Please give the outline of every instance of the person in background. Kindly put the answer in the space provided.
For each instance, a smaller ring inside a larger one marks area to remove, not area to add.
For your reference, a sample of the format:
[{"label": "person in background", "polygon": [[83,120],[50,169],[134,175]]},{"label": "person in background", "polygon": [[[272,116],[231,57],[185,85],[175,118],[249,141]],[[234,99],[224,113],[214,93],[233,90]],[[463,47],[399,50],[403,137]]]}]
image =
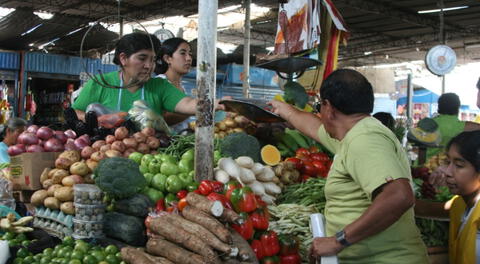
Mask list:
[{"label": "person in background", "polygon": [[[146,101],[149,107],[158,114],[163,114],[165,111],[193,115],[196,111],[197,99],[189,97],[169,82],[161,78],[151,78],[156,65],[156,57],[159,52],[160,46],[160,42],[156,36],[140,32],[124,35],[116,44],[114,59],[114,63],[120,66],[120,70],[104,74],[102,77],[108,84],[122,87],[129,84],[129,87],[125,89],[110,88],[91,80],[87,82],[72,106],[80,120],[85,120],[85,111],[88,105],[92,103],[99,103],[110,109],[125,114],[133,105],[133,101],[142,100]],[[215,103],[217,109],[223,109],[223,105],[218,105],[218,99]]]},{"label": "person in background", "polygon": [[395,127],[395,120],[391,114],[387,112],[378,112],[373,115],[374,118],[378,119],[381,123],[392,131],[394,131]]},{"label": "person in background", "polygon": [[26,129],[27,123],[24,119],[20,118],[10,118],[6,123],[6,124],[1,126],[0,139],[2,140],[0,143],[0,163],[10,163],[10,157],[8,154],[8,147],[16,144],[16,141],[19,135]]},{"label": "person in background", "polygon": [[335,155],[325,186],[326,205],[325,209],[327,237],[315,238],[310,249],[310,257],[315,258],[322,256],[338,255],[339,263],[374,263],[378,264],[403,263],[414,263],[419,264],[428,263],[426,249],[415,223],[413,207],[415,201],[411,183],[410,165],[406,153],[392,131],[369,115],[373,110],[374,99],[373,88],[366,78],[358,72],[350,69],[340,69],[331,73],[322,84],[320,89],[321,107],[321,118],[309,113],[301,111],[290,105],[279,101],[270,101],[274,111],[302,133],[318,141]]},{"label": "person in background", "polygon": [[[440,145],[444,147],[453,137],[457,135],[463,131],[469,131],[476,130],[480,129],[480,125],[473,122],[465,121],[461,121],[458,117],[460,106],[461,105],[460,100],[457,94],[453,93],[445,93],[440,96],[438,100],[438,115],[432,119],[438,124],[438,128],[441,136],[441,141]],[[429,159],[443,150],[443,148],[427,148],[427,160]]]},{"label": "person in background", "polygon": [[451,193],[455,195],[450,201],[444,203],[440,202],[431,202],[419,200],[416,201],[415,212],[418,216],[442,218],[450,217],[449,238],[449,253],[450,263],[461,264],[480,264],[480,206],[477,205],[480,198],[480,131],[470,131],[468,132],[462,132],[451,139],[447,146],[448,165],[443,170],[446,176],[446,183]]},{"label": "person in background", "polygon": [[[480,76],[479,78],[476,85],[477,91],[477,99],[476,104],[479,109],[480,107]],[[480,115],[477,115],[477,116],[474,122],[476,123],[480,123]]]},{"label": "person in background", "polygon": [[[171,38],[166,40],[162,43],[157,61],[157,65],[155,71],[158,77],[168,80],[172,84],[179,90],[185,94],[185,88],[181,85],[182,77],[190,71],[192,63],[192,53],[191,48],[188,42],[181,38]],[[169,112],[165,112],[163,116],[168,125],[175,125],[187,119],[190,115]]]}]

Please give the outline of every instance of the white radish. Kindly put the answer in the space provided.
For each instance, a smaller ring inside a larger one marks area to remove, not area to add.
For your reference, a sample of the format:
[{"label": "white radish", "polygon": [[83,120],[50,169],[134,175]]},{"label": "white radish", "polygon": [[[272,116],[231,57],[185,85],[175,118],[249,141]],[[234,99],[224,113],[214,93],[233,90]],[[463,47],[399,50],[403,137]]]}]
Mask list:
[{"label": "white radish", "polygon": [[257,181],[255,181],[249,184],[248,185],[256,195],[260,195],[261,196],[266,195],[265,189],[263,184]]},{"label": "white radish", "polygon": [[266,194],[262,196],[261,195],[261,199],[266,203],[270,205],[274,204],[276,198],[270,195]]},{"label": "white radish", "polygon": [[281,193],[281,188],[279,186],[272,182],[264,182],[263,185],[266,193],[270,195],[276,195]]},{"label": "white radish", "polygon": [[247,156],[241,156],[234,160],[238,163],[237,164],[244,168],[250,169],[254,166],[254,162],[253,159]]},{"label": "white radish", "polygon": [[247,168],[240,167],[241,172],[242,172],[240,176],[242,182],[246,184],[248,184],[254,182],[256,179],[254,173],[249,169],[245,169]]},{"label": "white radish", "polygon": [[258,175],[257,176],[257,180],[259,180],[265,182],[270,182],[274,179],[275,175],[275,174],[271,167],[269,166],[264,166],[263,172]]},{"label": "white radish", "polygon": [[226,158],[221,158],[218,163],[218,167],[222,170],[226,172],[230,176],[236,179],[242,183],[241,179],[240,179],[242,174],[241,167],[237,165],[237,164],[232,158],[228,157]]},{"label": "white radish", "polygon": [[214,172],[215,178],[216,180],[225,184],[230,180],[230,175],[229,177],[228,173],[223,170],[219,169],[215,169]]},{"label": "white radish", "polygon": [[252,167],[251,169],[254,173],[256,176],[262,173],[264,169],[265,166],[263,164],[259,163],[255,163]]}]

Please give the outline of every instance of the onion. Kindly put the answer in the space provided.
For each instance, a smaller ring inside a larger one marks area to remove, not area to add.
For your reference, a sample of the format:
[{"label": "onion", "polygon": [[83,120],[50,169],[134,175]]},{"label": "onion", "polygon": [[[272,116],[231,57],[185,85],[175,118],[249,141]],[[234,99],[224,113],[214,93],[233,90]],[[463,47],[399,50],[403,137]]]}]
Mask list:
[{"label": "onion", "polygon": [[160,141],[156,138],[152,136],[148,136],[150,137],[147,137],[146,144],[150,147],[148,148],[156,150],[160,145]]},{"label": "onion", "polygon": [[36,134],[37,131],[39,127],[36,125],[32,125],[30,126],[25,130],[28,132]]},{"label": "onion", "polygon": [[[58,139],[54,138],[51,138],[44,143],[44,148],[46,152],[59,152],[64,150],[64,147],[62,143]],[[40,131],[41,127],[39,130]]]},{"label": "onion", "polygon": [[79,137],[79,139],[82,139],[85,143],[86,141],[86,144],[90,146],[91,145],[91,141],[89,135],[87,134],[85,134]]},{"label": "onion", "polygon": [[116,129],[114,133],[116,139],[118,140],[122,140],[128,136],[128,129],[125,127],[120,127]]},{"label": "onion", "polygon": [[38,138],[46,140],[51,138],[52,137],[54,133],[53,130],[47,127],[43,126],[44,127],[41,127],[37,130],[36,135]]},{"label": "onion", "polygon": [[123,156],[126,158],[128,158],[131,153],[132,153],[137,151],[133,148],[128,148],[124,151]]},{"label": "onion", "polygon": [[149,127],[144,127],[146,128],[143,128],[141,132],[145,135],[148,136],[154,136],[155,134],[155,130],[153,128]]},{"label": "onion", "polygon": [[68,138],[75,139],[77,136],[75,132],[76,131],[74,131],[70,129],[66,130],[64,133]]},{"label": "onion", "polygon": [[44,152],[43,146],[42,148],[40,145],[31,145],[27,147],[26,152]]},{"label": "onion", "polygon": [[107,151],[111,149],[111,144],[107,144],[102,146],[101,146],[99,151],[103,152]]},{"label": "onion", "polygon": [[137,151],[143,154],[146,154],[150,152],[150,150],[147,144],[145,143],[139,143],[137,149]]},{"label": "onion", "polygon": [[114,150],[118,151],[122,153],[124,152],[126,148],[123,142],[121,141],[116,141],[112,143],[111,148],[113,150]]},{"label": "onion", "polygon": [[98,140],[96,141],[92,144],[93,150],[94,148],[97,152],[99,150],[101,146],[106,145],[106,141],[104,140]]},{"label": "onion", "polygon": [[126,139],[122,139],[124,140],[122,141],[126,148],[130,148],[135,149],[137,146],[137,141],[133,138],[124,138]]},{"label": "onion", "polygon": [[87,146],[83,148],[81,152],[81,157],[85,159],[89,159],[92,154],[94,151],[93,147]]},{"label": "onion", "polygon": [[81,150],[85,147],[89,145],[83,138],[80,137],[74,140],[74,142],[75,146],[80,150]]},{"label": "onion", "polygon": [[115,136],[111,135],[107,135],[105,139],[105,140],[107,144],[111,144],[116,140]]},{"label": "onion", "polygon": [[74,139],[70,138],[68,138],[67,142],[65,144],[65,150],[79,150],[74,143]]},{"label": "onion", "polygon": [[18,136],[17,141],[18,143],[26,145],[35,145],[39,143],[39,141],[37,137],[34,133],[24,131],[26,132],[23,132]]},{"label": "onion", "polygon": [[92,154],[90,158],[90,159],[98,162],[103,159],[106,158],[105,153],[99,151],[92,153]]},{"label": "onion", "polygon": [[54,131],[54,137],[58,139],[63,144],[65,144],[68,138],[64,133],[63,131]]},{"label": "onion", "polygon": [[122,153],[118,152],[120,151],[113,150],[109,150],[105,152],[105,156],[109,158],[116,157],[122,157]]},{"label": "onion", "polygon": [[8,148],[8,154],[11,156],[15,156],[25,152],[25,146],[22,144],[16,144],[18,145],[13,145]]},{"label": "onion", "polygon": [[139,132],[136,132],[138,133],[134,133],[133,136],[137,142],[138,143],[143,143],[146,141],[147,135],[146,137],[143,133]]}]

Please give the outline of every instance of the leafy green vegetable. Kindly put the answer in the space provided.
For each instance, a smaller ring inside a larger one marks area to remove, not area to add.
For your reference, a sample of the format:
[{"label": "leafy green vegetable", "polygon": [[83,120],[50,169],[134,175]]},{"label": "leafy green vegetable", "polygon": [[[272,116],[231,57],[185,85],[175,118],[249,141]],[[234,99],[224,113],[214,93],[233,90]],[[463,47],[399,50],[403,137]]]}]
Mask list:
[{"label": "leafy green vegetable", "polygon": [[220,151],[223,157],[230,157],[234,159],[241,156],[247,156],[252,158],[256,162],[260,162],[260,143],[256,138],[245,133],[241,132],[242,133],[234,133],[230,134],[223,139],[220,144]]},{"label": "leafy green vegetable", "polygon": [[441,221],[430,219],[416,218],[416,224],[419,229],[421,233],[422,240],[423,240],[427,247],[444,246],[448,246],[449,222],[445,221]]},{"label": "leafy green vegetable", "polygon": [[127,158],[119,157],[103,159],[99,164],[94,173],[95,175],[95,181],[100,189],[118,199],[127,198],[132,196],[141,190],[146,186],[146,181],[139,169],[139,165],[134,161]]},{"label": "leafy green vegetable", "polygon": [[[190,149],[194,149],[195,147],[195,134],[191,134],[189,135],[176,135],[171,137],[171,141],[169,146],[165,148],[160,148],[159,150],[160,152],[168,154],[174,157],[179,158],[186,152]],[[214,149],[216,150],[218,149],[220,140],[218,139],[214,139]]]}]

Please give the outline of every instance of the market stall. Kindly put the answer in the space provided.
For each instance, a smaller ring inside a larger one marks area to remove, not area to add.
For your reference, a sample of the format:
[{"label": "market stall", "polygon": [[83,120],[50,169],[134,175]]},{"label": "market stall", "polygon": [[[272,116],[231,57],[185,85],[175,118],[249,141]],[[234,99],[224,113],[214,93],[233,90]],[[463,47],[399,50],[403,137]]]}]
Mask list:
[{"label": "market stall", "polygon": [[13,52],[0,52],[0,74],[1,104],[0,108],[1,114],[0,123],[3,123],[12,115],[13,111],[16,107],[17,101],[15,100],[18,90],[19,83],[18,82],[20,63],[20,54]]}]

